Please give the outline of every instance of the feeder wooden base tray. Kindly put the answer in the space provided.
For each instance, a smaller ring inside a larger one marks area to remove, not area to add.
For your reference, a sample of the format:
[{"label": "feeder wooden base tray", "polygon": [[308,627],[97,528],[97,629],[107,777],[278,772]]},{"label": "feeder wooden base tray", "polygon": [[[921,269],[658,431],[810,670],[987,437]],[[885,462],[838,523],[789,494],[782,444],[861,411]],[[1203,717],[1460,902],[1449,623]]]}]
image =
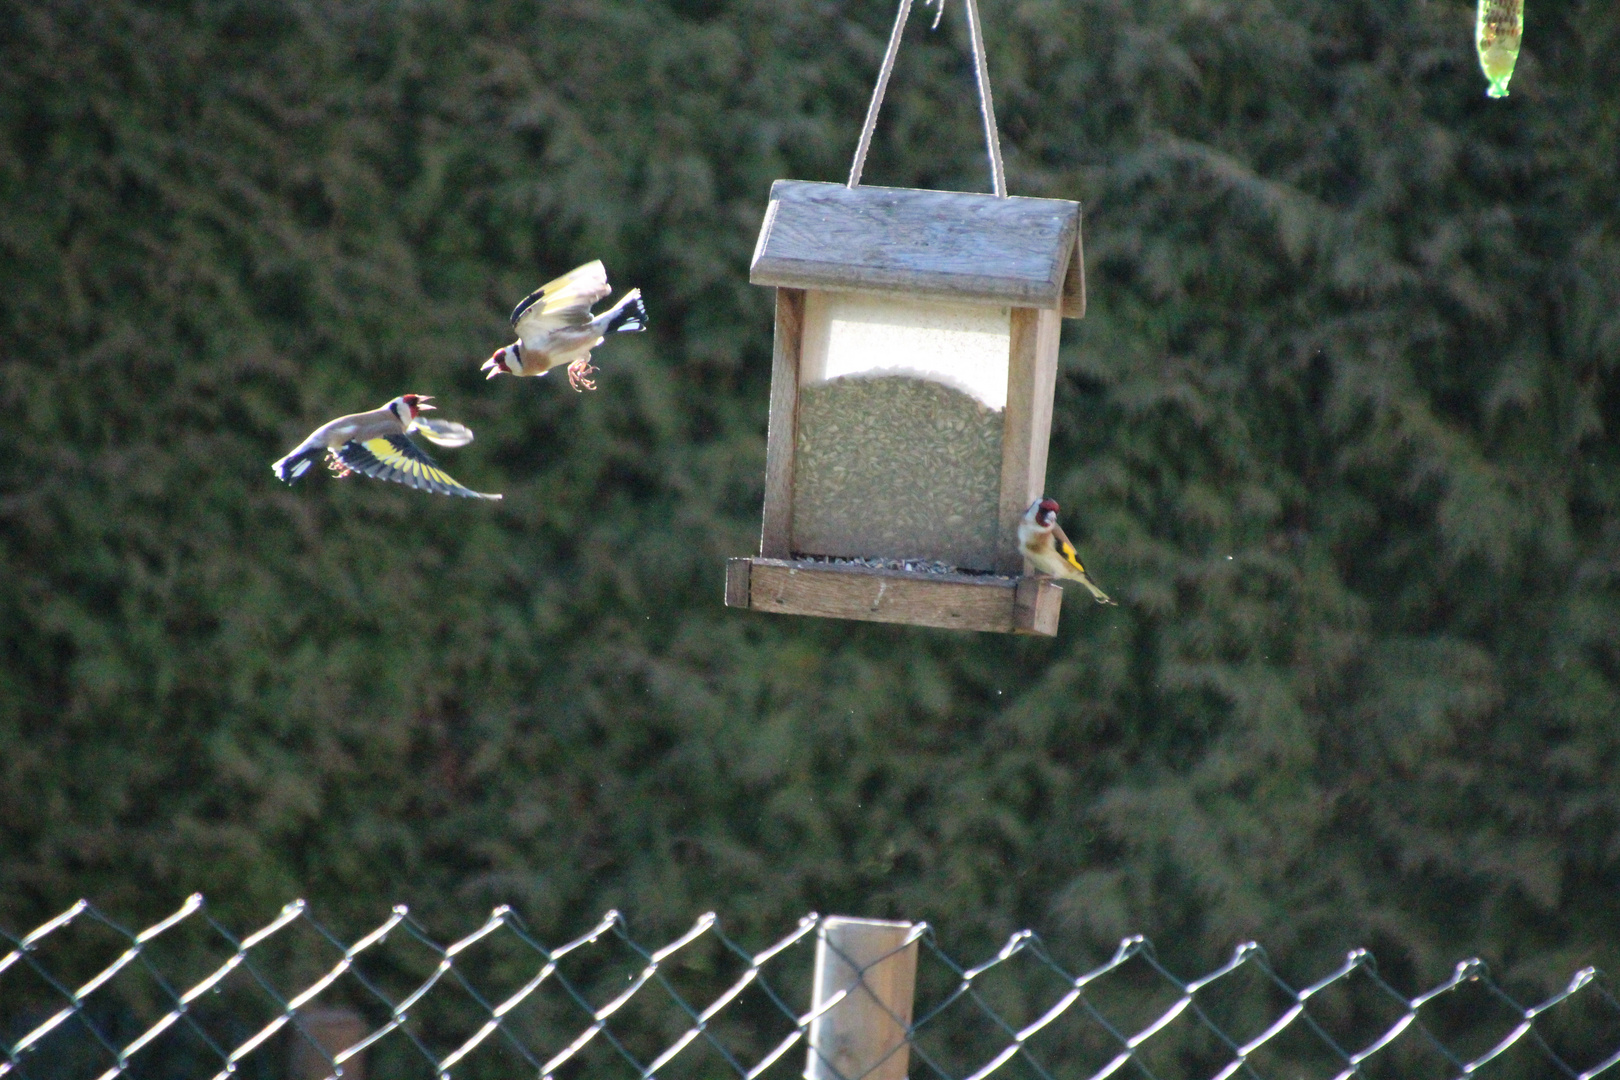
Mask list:
[{"label": "feeder wooden base tray", "polygon": [[812,561],[753,558],[728,559],[725,598],[727,606],[777,613],[896,623],[954,629],[1056,636],[1063,591],[1052,579],[961,574],[933,574]]}]

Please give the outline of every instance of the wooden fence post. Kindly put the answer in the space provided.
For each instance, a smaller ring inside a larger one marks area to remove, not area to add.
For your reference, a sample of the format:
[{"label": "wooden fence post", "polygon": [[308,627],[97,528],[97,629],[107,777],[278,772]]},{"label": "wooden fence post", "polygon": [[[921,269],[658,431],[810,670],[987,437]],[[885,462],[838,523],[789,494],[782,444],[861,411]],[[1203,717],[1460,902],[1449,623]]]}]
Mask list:
[{"label": "wooden fence post", "polygon": [[906,1080],[909,1052],[906,1031],[911,1022],[918,948],[916,940],[907,943],[912,923],[837,917],[824,918],[818,932],[811,1010],[817,1010],[842,990],[847,995],[811,1021],[805,1078],[814,1080]]}]

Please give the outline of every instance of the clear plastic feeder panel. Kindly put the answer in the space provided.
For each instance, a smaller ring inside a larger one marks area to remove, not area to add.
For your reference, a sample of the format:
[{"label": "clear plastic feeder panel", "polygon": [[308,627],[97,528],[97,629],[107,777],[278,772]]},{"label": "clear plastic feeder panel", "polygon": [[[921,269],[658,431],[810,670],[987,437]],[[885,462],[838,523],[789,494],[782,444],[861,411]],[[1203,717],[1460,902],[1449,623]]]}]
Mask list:
[{"label": "clear plastic feeder panel", "polygon": [[964,569],[991,570],[996,563],[1003,424],[1008,386],[1011,311],[1004,307],[810,290],[805,299],[794,475],[792,547],[799,554],[933,560]]}]

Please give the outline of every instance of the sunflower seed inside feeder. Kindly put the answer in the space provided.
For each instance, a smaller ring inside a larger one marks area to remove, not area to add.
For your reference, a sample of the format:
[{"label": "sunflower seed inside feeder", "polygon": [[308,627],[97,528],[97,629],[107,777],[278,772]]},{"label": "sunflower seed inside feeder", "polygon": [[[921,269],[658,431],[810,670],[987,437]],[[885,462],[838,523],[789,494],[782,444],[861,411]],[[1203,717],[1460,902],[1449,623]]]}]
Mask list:
[{"label": "sunflower seed inside feeder", "polygon": [[999,496],[1004,412],[986,406],[973,396],[933,379],[893,374],[844,376],[800,388],[793,500],[793,548],[800,552],[865,559],[894,560],[985,571],[994,567],[999,525]]}]

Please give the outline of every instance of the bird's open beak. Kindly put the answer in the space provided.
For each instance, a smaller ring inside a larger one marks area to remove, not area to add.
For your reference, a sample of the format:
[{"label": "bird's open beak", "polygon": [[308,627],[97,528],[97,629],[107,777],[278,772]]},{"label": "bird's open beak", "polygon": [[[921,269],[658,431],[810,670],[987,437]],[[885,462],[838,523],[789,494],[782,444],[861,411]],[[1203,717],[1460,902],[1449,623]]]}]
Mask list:
[{"label": "bird's open beak", "polygon": [[419,396],[417,406],[418,411],[431,411],[436,409],[436,406],[427,403],[429,399],[427,396]]}]

